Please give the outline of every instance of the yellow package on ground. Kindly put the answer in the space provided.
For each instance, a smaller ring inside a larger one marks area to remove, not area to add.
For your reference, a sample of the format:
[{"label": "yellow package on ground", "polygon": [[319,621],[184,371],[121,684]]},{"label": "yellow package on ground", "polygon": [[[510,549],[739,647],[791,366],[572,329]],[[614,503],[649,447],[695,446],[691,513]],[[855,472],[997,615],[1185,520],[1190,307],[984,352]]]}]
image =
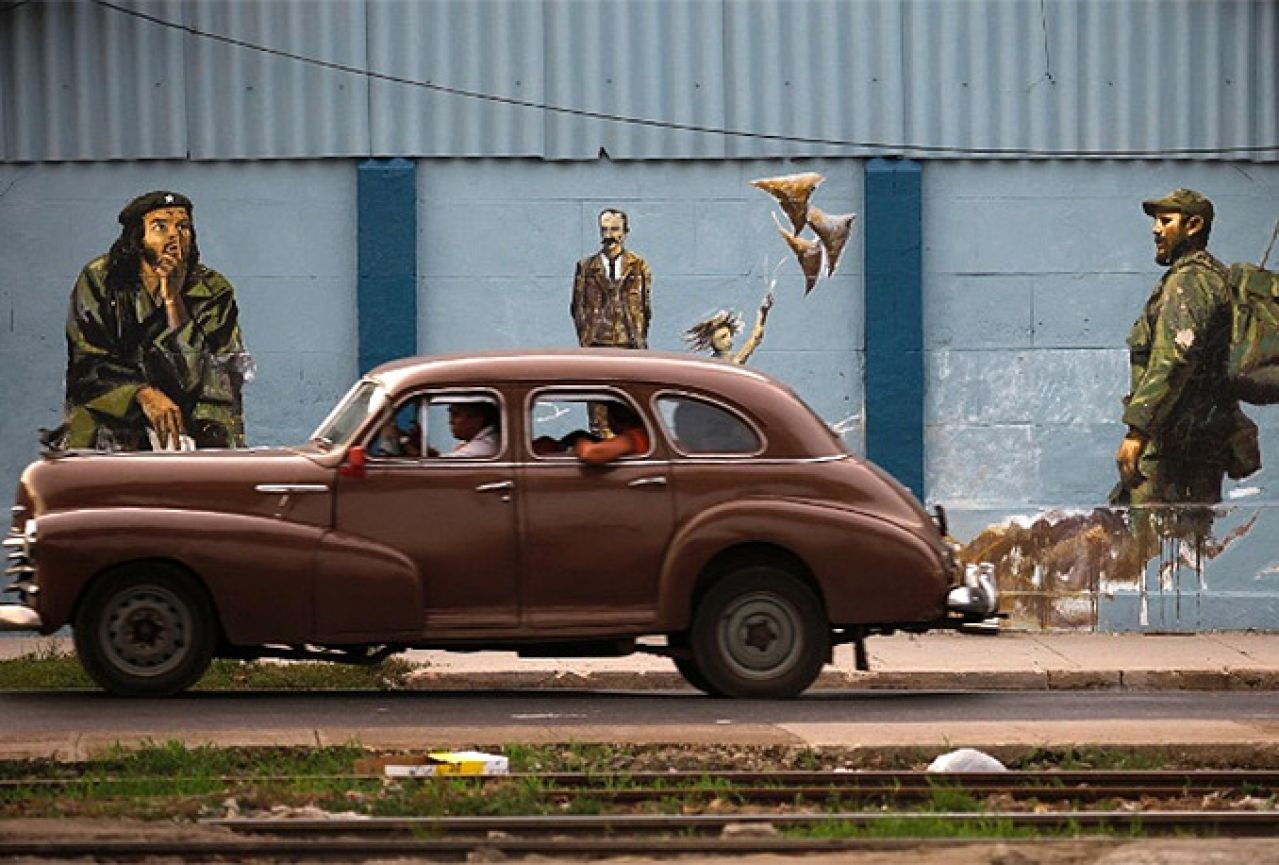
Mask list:
[{"label": "yellow package on ground", "polygon": [[504,756],[488,754],[476,751],[461,751],[457,752],[436,752],[428,754],[422,758],[406,758],[385,766],[384,771],[387,777],[415,777],[461,775],[492,775],[509,774],[509,759]]}]

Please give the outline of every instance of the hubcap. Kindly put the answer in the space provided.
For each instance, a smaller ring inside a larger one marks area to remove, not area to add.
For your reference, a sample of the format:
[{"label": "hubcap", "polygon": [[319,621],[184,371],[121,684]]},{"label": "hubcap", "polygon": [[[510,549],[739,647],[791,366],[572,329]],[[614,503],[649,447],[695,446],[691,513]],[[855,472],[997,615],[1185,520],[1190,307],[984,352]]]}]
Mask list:
[{"label": "hubcap", "polygon": [[192,622],[186,606],[168,589],[158,586],[142,586],[128,589],[112,598],[100,627],[99,640],[107,655],[117,667],[134,675],[157,676],[168,672],[183,660],[189,644]]},{"label": "hubcap", "polygon": [[719,648],[736,675],[748,678],[771,678],[785,673],[797,660],[802,647],[800,620],[798,612],[790,603],[774,594],[761,592],[749,594],[737,599],[725,612],[718,630]]}]

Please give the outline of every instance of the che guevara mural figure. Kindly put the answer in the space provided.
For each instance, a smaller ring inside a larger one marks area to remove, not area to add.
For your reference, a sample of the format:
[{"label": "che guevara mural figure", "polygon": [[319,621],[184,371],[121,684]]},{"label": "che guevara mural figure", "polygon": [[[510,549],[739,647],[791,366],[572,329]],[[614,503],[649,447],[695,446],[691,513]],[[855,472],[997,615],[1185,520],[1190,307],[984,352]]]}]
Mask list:
[{"label": "che guevara mural figure", "polygon": [[61,426],[42,435],[45,445],[56,448],[94,448],[106,450],[178,450],[245,446],[242,388],[255,369],[242,337],[234,289],[226,278],[201,262],[191,200],[178,192],[160,190],[140,195],[125,205],[118,215],[120,234],[107,253],[91,260],[81,271],[72,290],[66,324],[67,359],[64,416]]}]

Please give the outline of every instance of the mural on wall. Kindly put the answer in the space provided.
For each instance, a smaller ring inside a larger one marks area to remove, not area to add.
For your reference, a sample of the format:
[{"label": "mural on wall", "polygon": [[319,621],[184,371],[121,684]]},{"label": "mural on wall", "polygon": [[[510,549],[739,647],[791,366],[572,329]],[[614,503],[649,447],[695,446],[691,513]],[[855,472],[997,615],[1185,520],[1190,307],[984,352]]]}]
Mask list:
[{"label": "mural on wall", "polygon": [[66,325],[67,359],[64,419],[59,428],[41,433],[45,445],[55,448],[93,448],[105,450],[163,450],[245,446],[242,388],[255,369],[242,339],[234,290],[225,277],[201,263],[191,201],[179,193],[155,190],[132,199],[118,214],[121,233],[108,252],[84,266],[73,288]]},{"label": "mural on wall", "polygon": [[1167,268],[1136,318],[1128,337],[1130,384],[1121,415],[1128,430],[1115,456],[1119,478],[1109,497],[1110,507],[1081,512],[1052,512],[987,528],[965,546],[960,557],[967,562],[992,561],[1015,622],[1043,627],[1092,627],[1098,623],[1098,599],[1124,589],[1138,593],[1140,626],[1148,626],[1150,591],[1173,593],[1180,616],[1181,577],[1189,573],[1194,591],[1205,590],[1205,566],[1251,530],[1261,514],[1260,508],[1220,538],[1213,537],[1213,522],[1231,509],[1221,507],[1223,478],[1244,479],[1262,468],[1257,427],[1241,409],[1240,398],[1261,405],[1279,402],[1279,278],[1265,269],[1269,245],[1259,265],[1224,265],[1207,251],[1215,209],[1203,194],[1183,188],[1141,203],[1152,224],[1156,262]]},{"label": "mural on wall", "polygon": [[[834,275],[855,219],[855,214],[828,215],[811,203],[813,192],[824,180],[824,176],[814,171],[754,180],[750,184],[776,197],[795,231],[786,231],[774,213],[772,217],[780,233],[796,257],[805,279],[805,295],[810,294],[820,276],[824,264],[827,276]],[[744,365],[762,341],[768,315],[774,303],[777,272],[775,268],[769,288],[758,309],[754,326],[741,349],[735,349],[734,340],[743,328],[743,317],[738,310],[719,310],[686,329],[682,337],[691,351],[709,352],[713,357]],[[799,235],[808,226],[818,235],[817,241]]]},{"label": "mural on wall", "polygon": [[[600,212],[597,220],[601,251],[580,260],[575,270],[570,311],[581,346],[646,349],[651,311],[652,274],[645,259],[624,247],[629,232],[629,216],[620,209],[608,208]],[[591,408],[590,423],[592,433],[600,437],[607,437],[611,430],[605,405],[596,405]]]},{"label": "mural on wall", "polygon": [[648,348],[648,334],[651,311],[652,274],[645,259],[624,247],[630,229],[628,215],[621,210],[610,208],[602,211],[598,217],[601,251],[578,261],[575,272],[570,310],[581,347]]},{"label": "mural on wall", "polygon": [[1116,454],[1120,479],[1110,496],[1110,504],[1138,506],[1148,504],[1213,504],[1221,501],[1223,475],[1241,479],[1261,468],[1257,426],[1243,414],[1227,380],[1232,308],[1228,269],[1206,250],[1214,214],[1212,202],[1194,190],[1177,189],[1162,198],[1144,201],[1142,207],[1152,218],[1157,263],[1168,267],[1135,321],[1127,339],[1130,362],[1130,391],[1124,399],[1123,421],[1129,429]]},{"label": "mural on wall", "polygon": [[755,323],[745,343],[740,350],[734,350],[734,339],[744,326],[741,314],[735,310],[722,310],[693,325],[685,331],[684,338],[690,349],[699,352],[708,351],[717,359],[727,360],[737,364],[745,364],[762,341],[768,314],[774,302],[773,292],[771,288],[762,301],[758,310]]},{"label": "mural on wall", "polygon": [[[814,171],[754,180],[752,185],[774,196],[790,220],[793,231],[788,231],[773,214],[779,232],[797,258],[805,278],[805,295],[812,291],[821,275],[823,263],[828,277],[834,275],[856,218],[855,214],[829,215],[811,203],[812,194],[824,180],[824,176]],[[806,227],[812,228],[818,240],[806,238],[801,234]]]}]

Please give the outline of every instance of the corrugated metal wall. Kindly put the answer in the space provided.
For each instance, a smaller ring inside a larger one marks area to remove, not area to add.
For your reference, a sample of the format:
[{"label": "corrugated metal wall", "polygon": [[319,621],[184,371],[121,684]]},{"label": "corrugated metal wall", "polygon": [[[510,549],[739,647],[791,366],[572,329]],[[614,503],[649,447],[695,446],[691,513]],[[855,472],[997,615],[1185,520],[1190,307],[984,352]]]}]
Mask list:
[{"label": "corrugated metal wall", "polygon": [[[1260,0],[789,0],[200,0],[31,0],[0,7],[0,152],[5,161],[312,158],[377,155],[596,158],[602,147],[612,158],[641,159],[892,154],[940,158],[1204,158],[1279,161],[1279,3]],[[747,131],[738,137],[699,129]]]}]

